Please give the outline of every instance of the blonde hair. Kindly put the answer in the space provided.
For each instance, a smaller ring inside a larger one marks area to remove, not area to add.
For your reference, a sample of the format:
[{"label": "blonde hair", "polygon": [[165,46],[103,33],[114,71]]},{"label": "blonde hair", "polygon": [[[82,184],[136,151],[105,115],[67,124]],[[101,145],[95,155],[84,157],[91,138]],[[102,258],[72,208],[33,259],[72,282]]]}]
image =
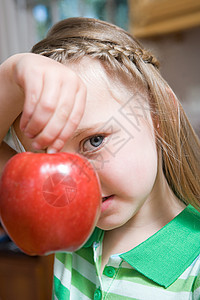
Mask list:
[{"label": "blonde hair", "polygon": [[[85,56],[99,59],[107,73],[114,78],[118,78],[125,83],[130,85],[133,80],[146,87],[149,93],[149,104],[151,109],[157,140],[158,147],[161,147],[162,153],[163,171],[170,187],[177,197],[187,204],[189,203],[200,210],[200,186],[199,188],[200,174],[199,166],[200,160],[200,145],[199,140],[186,116],[180,103],[164,79],[163,79],[158,70],[159,64],[155,57],[141,46],[131,35],[122,29],[116,26],[100,20],[84,18],[69,18],[54,25],[47,35],[47,37],[33,47],[32,52],[40,54],[51,58],[64,64],[68,61],[77,62]],[[154,124],[159,124],[159,130]]]}]

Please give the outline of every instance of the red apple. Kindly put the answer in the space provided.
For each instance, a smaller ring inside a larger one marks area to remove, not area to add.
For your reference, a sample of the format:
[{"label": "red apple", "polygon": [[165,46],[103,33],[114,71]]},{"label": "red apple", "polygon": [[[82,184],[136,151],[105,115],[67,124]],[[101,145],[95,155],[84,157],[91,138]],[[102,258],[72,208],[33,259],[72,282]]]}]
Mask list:
[{"label": "red apple", "polygon": [[74,154],[66,153],[49,154],[43,153],[33,153],[27,152],[18,154],[11,158],[6,165],[4,169],[0,184],[0,215],[2,224],[10,237],[18,246],[22,251],[30,255],[43,255],[59,251],[74,251],[81,247],[86,241],[92,232],[94,228],[100,213],[101,199],[100,184],[95,172],[91,164],[86,159]]}]

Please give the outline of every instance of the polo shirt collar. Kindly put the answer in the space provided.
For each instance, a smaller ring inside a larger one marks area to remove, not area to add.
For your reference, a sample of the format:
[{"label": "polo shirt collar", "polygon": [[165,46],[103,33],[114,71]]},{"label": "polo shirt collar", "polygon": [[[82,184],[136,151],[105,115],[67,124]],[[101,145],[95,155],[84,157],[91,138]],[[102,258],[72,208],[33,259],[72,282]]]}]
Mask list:
[{"label": "polo shirt collar", "polygon": [[[158,284],[166,288],[172,284],[191,264],[200,253],[200,214],[193,206],[188,205],[182,212],[160,230],[143,242],[131,250],[120,255],[120,257],[133,267],[133,268]],[[94,232],[84,247],[90,247],[94,241],[100,241],[103,236],[103,231],[97,228],[96,227]]]}]

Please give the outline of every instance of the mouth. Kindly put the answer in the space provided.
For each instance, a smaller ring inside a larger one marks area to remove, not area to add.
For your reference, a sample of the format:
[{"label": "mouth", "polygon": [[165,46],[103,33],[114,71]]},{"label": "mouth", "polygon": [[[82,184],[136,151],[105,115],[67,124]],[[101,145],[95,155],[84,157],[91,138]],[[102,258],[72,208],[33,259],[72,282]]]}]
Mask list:
[{"label": "mouth", "polygon": [[108,196],[102,197],[102,202],[104,202],[109,199],[110,199],[115,195],[112,195]]}]

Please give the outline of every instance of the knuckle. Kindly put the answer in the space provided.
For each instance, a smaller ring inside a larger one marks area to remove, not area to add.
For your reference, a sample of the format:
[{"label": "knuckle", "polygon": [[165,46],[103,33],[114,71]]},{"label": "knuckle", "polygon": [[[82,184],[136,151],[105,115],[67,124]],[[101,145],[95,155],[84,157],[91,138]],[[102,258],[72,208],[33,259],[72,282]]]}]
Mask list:
[{"label": "knuckle", "polygon": [[54,136],[53,132],[48,131],[48,133],[47,131],[43,137],[43,141],[46,143],[49,143],[53,141],[55,138],[55,134]]},{"label": "knuckle", "polygon": [[80,117],[79,119],[76,115],[76,118],[75,116],[71,118],[69,118],[68,122],[70,127],[75,128],[77,128],[79,124],[80,120]]},{"label": "knuckle", "polygon": [[59,120],[61,120],[62,121],[67,119],[69,114],[68,111],[68,110],[65,106],[61,106],[59,109],[58,116]]},{"label": "knuckle", "polygon": [[62,139],[58,138],[58,140],[57,138],[53,144],[52,143],[52,148],[57,149],[55,150],[59,150],[63,148],[65,143]]},{"label": "knuckle", "polygon": [[34,115],[32,118],[32,119],[30,124],[32,128],[36,130],[37,127],[38,129],[42,127],[42,125],[43,127],[45,123],[43,119],[38,115]]},{"label": "knuckle", "polygon": [[31,106],[35,106],[37,103],[37,97],[35,91],[36,90],[32,90],[30,93],[29,105]]},{"label": "knuckle", "polygon": [[53,102],[43,101],[41,104],[42,111],[43,110],[46,112],[53,113],[55,109],[54,104]]},{"label": "knuckle", "polygon": [[26,123],[28,123],[30,121],[32,113],[30,112],[32,111],[27,110],[25,111],[23,111],[21,118],[21,122]]},{"label": "knuckle", "polygon": [[56,137],[54,137],[50,134],[44,134],[46,135],[40,134],[36,139],[35,137],[35,142],[36,142],[40,145],[42,146],[40,147],[46,147],[52,143],[55,138]]}]

